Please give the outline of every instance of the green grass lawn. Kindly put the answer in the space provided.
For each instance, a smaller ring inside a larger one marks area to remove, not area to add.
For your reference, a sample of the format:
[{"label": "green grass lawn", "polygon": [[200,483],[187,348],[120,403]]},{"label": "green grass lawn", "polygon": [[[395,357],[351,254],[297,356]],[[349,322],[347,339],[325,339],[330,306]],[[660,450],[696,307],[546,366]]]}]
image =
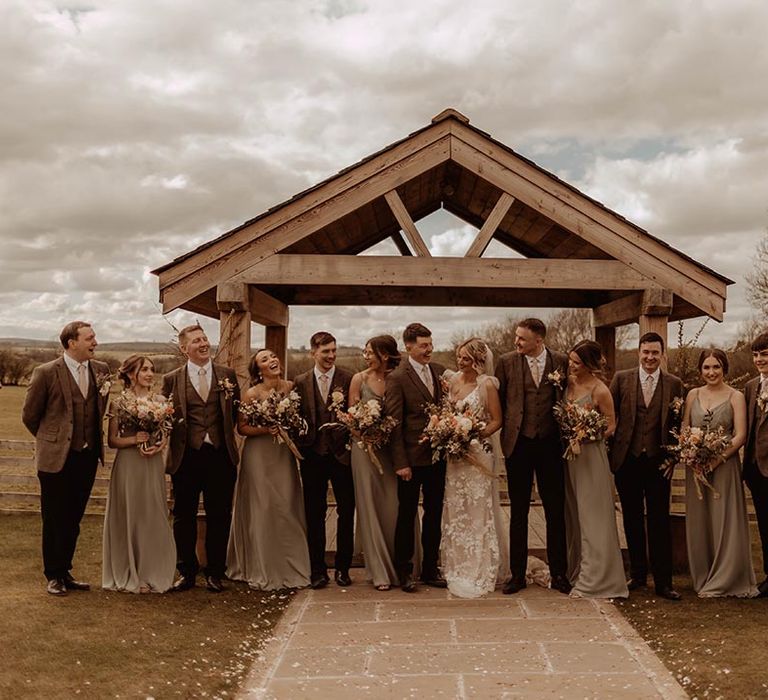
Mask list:
[{"label": "green grass lawn", "polygon": [[0,439],[9,439],[32,440],[33,438],[23,425],[21,419],[21,413],[25,395],[26,395],[26,387],[4,386],[0,391]]},{"label": "green grass lawn", "polygon": [[149,698],[233,697],[251,665],[257,658],[292,594],[286,593],[257,593],[240,584],[230,583],[225,593],[211,594],[202,587],[180,594],[131,595],[100,590],[102,517],[85,516],[73,573],[93,585],[91,592],[72,592],[63,599],[47,595],[41,568],[39,514],[0,514],[0,559],[3,563],[3,585],[0,589],[0,608],[3,612],[0,648],[0,698],[80,697],[85,698]]},{"label": "green grass lawn", "polygon": [[[721,698],[725,700],[744,700],[768,697],[768,647],[765,640],[768,630],[768,599],[698,598],[688,576],[676,576],[675,585],[684,598],[678,603],[656,598],[650,589],[633,591],[627,601],[618,602],[617,606],[693,698]],[[761,562],[758,532],[752,527],[753,560],[757,569]],[[761,568],[756,572],[758,584],[764,577]]]}]

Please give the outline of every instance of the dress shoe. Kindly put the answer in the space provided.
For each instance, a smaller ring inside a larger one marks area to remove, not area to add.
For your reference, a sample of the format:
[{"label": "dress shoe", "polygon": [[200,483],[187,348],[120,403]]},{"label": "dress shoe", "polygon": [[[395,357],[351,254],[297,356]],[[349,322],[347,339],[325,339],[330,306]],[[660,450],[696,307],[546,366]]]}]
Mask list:
[{"label": "dress shoe", "polygon": [[337,585],[342,587],[346,587],[352,585],[352,581],[349,575],[348,571],[342,570],[336,570],[334,578]]},{"label": "dress shoe", "polygon": [[422,583],[428,586],[438,588],[447,588],[447,582],[438,570],[427,574],[422,574],[421,579]]},{"label": "dress shoe", "polygon": [[206,589],[212,592],[218,593],[223,591],[224,587],[220,578],[216,576],[206,576]]},{"label": "dress shoe", "polygon": [[635,578],[631,578],[627,580],[626,584],[629,591],[637,590],[637,589],[646,587],[647,584],[646,579]]},{"label": "dress shoe", "polygon": [[411,574],[405,574],[400,577],[400,585],[401,589],[405,592],[411,593],[416,591],[416,583],[413,578]]},{"label": "dress shoe", "polygon": [[77,581],[73,578],[71,574],[67,573],[62,580],[68,591],[69,590],[77,590],[86,591],[90,590],[90,585],[86,582]]},{"label": "dress shoe", "polygon": [[768,597],[768,577],[763,582],[758,585],[758,597]]},{"label": "dress shoe", "polygon": [[572,589],[572,585],[565,576],[560,575],[556,576],[553,576],[550,583],[551,588],[560,592],[564,594],[569,594]]},{"label": "dress shoe", "polygon": [[195,578],[191,576],[184,576],[182,575],[176,580],[172,586],[171,591],[174,592],[180,592],[188,590],[195,586]]},{"label": "dress shoe", "polygon": [[505,594],[514,594],[525,588],[526,588],[527,584],[524,578],[511,577],[503,586],[502,591]]},{"label": "dress shoe", "polygon": [[660,597],[664,598],[668,600],[677,601],[681,600],[682,596],[670,586],[656,587],[656,595]]},{"label": "dress shoe", "polygon": [[316,575],[312,575],[310,583],[310,587],[313,589],[321,589],[325,587],[329,583],[329,579],[327,575],[323,574],[318,574]]},{"label": "dress shoe", "polygon": [[59,596],[65,596],[67,593],[67,589],[62,579],[50,579],[47,584],[47,593],[52,595]]}]

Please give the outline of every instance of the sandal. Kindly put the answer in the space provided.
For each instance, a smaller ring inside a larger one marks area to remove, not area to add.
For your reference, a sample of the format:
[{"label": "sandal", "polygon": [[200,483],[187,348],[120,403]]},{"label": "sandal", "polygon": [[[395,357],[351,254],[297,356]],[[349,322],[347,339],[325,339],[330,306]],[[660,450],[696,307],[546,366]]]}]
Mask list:
[{"label": "sandal", "polygon": [[391,585],[389,584],[383,584],[375,586],[375,590],[385,592],[385,591],[389,591],[391,589]]}]

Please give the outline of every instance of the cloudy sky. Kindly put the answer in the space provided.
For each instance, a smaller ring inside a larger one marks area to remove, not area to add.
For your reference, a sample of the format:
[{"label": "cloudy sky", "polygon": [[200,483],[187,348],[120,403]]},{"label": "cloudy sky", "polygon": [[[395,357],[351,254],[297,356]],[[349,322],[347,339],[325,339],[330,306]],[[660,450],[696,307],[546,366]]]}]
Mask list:
[{"label": "cloudy sky", "polygon": [[[725,344],[751,314],[743,289],[757,243],[768,227],[768,41],[768,4],[762,0],[647,0],[639,3],[610,0],[474,0],[473,4],[444,0],[132,0],[90,1],[2,0],[0,14],[0,337],[55,338],[66,319],[91,319],[101,341],[169,339],[172,330],[160,312],[153,269],[422,126],[449,105],[463,111],[474,124],[699,261],[732,278],[725,324],[710,324],[706,338]],[[289,342],[298,347],[320,326],[333,330],[341,342],[358,343],[374,332],[399,330],[405,317],[430,324],[440,346],[457,333],[518,311],[463,309],[293,309]],[[445,214],[420,224],[433,254],[462,255],[475,232]],[[172,313],[167,319],[178,325],[192,319],[187,313]],[[217,323],[204,322],[212,337],[217,337]]]}]

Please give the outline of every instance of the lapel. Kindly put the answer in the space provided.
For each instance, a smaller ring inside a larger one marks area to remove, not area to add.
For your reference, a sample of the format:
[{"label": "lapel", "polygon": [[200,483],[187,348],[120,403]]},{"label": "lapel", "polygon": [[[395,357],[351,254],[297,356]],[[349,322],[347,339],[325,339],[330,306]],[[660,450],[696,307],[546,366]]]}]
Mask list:
[{"label": "lapel", "polygon": [[628,376],[629,382],[628,392],[629,400],[629,409],[630,419],[629,424],[634,425],[636,414],[638,396],[639,374],[639,368],[635,368]]},{"label": "lapel", "polygon": [[315,408],[315,403],[316,399],[315,390],[316,380],[313,366],[307,374],[304,381],[306,388],[306,394],[308,401],[307,411],[308,411],[310,418],[309,423],[313,426],[317,426],[317,420]]},{"label": "lapel", "polygon": [[757,378],[749,381],[745,386],[744,390],[747,407],[748,417],[748,445],[752,434],[756,432],[756,417],[757,405],[756,405],[760,381],[759,375]]},{"label": "lapel", "polygon": [[[212,363],[212,376],[210,388],[210,392],[217,392],[219,403],[223,416],[227,414],[226,403],[226,395],[225,391],[219,389],[218,382],[217,365]],[[225,373],[221,370],[222,379]]]},{"label": "lapel", "polygon": [[186,398],[187,364],[186,362],[175,372],[173,391],[174,397],[173,395],[174,402],[180,409],[183,418],[186,422],[187,409]]},{"label": "lapel", "polygon": [[[434,403],[438,400],[439,392],[435,383],[435,397],[432,397],[427,388],[411,364],[410,360],[406,359],[406,374],[426,401],[430,403]],[[434,373],[431,367],[429,369],[433,376],[434,381]]]},{"label": "lapel", "polygon": [[63,357],[62,357],[57,360],[56,369],[61,389],[67,406],[67,410],[71,413],[73,409],[72,406],[72,401],[71,384],[69,380],[70,373]]},{"label": "lapel", "polygon": [[661,396],[662,403],[661,414],[661,424],[663,428],[666,424],[671,398],[671,384],[667,379],[666,373],[663,369],[660,370],[659,383],[662,391]]}]

